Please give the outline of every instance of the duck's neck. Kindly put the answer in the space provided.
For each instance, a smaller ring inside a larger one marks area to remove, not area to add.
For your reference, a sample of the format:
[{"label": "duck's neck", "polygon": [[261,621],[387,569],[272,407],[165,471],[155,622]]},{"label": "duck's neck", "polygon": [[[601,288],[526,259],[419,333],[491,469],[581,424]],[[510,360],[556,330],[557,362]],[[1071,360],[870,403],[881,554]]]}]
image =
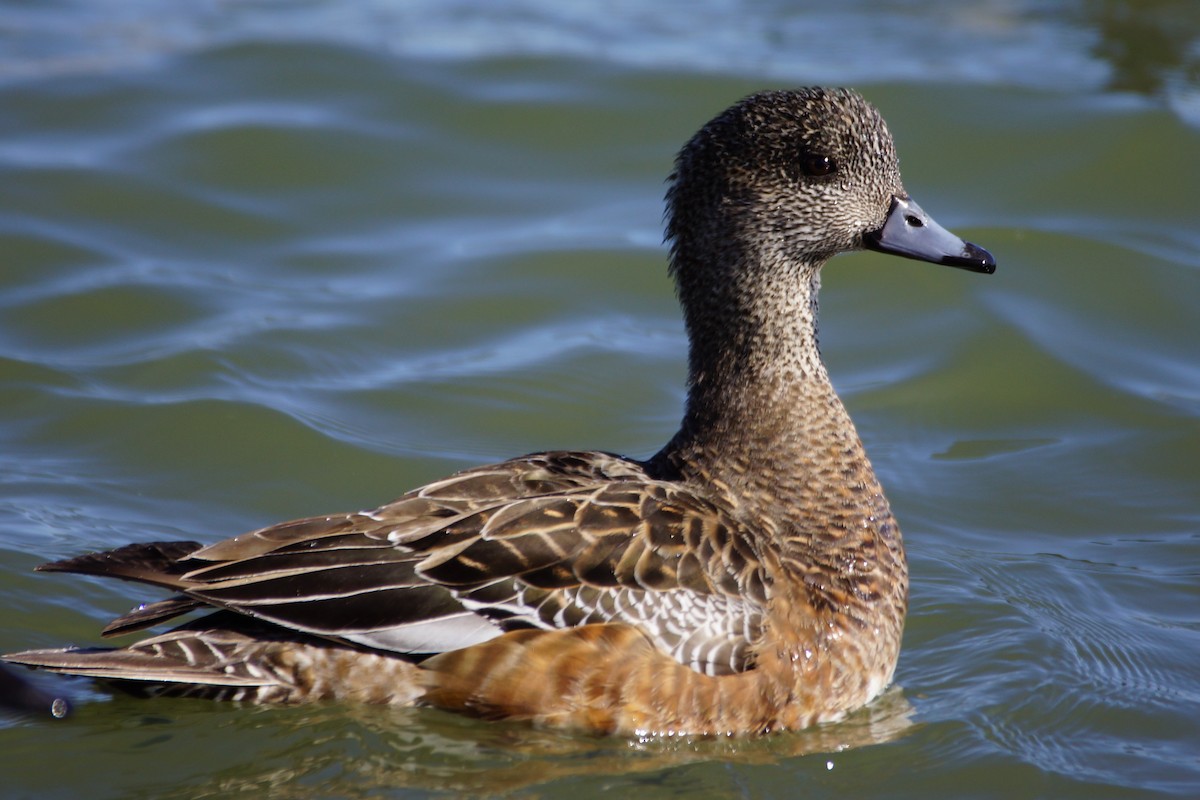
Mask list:
[{"label": "duck's neck", "polygon": [[819,265],[778,263],[768,271],[758,271],[751,288],[735,286],[736,277],[751,272],[740,268],[724,272],[734,277],[719,297],[692,297],[683,279],[680,286],[691,344],[688,405],[679,432],[651,462],[682,478],[704,482],[725,492],[738,505],[762,511],[765,503],[801,524],[807,509],[824,508],[830,496],[848,490],[862,499],[846,510],[868,516],[878,512],[882,494],[848,413],[834,390],[819,353],[817,328]]}]

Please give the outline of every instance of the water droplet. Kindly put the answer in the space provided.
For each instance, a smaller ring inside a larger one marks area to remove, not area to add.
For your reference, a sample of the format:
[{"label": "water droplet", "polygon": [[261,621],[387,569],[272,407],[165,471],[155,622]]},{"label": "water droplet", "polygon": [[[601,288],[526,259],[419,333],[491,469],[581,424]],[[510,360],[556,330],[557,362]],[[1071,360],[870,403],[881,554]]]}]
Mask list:
[{"label": "water droplet", "polygon": [[53,717],[61,719],[66,717],[70,711],[70,705],[66,699],[62,698],[56,698],[52,701],[50,710]]}]

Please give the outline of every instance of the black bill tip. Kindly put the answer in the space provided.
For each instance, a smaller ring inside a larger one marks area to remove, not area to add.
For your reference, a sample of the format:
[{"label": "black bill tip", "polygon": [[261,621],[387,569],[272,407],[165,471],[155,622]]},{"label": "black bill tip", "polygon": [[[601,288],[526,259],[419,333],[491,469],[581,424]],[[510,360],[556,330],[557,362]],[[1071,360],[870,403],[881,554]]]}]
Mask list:
[{"label": "black bill tip", "polygon": [[964,242],[963,254],[955,256],[945,256],[939,263],[949,266],[965,269],[972,272],[987,274],[993,274],[996,269],[995,259],[989,251],[971,242]]},{"label": "black bill tip", "polygon": [[979,246],[963,240],[941,226],[908,196],[894,196],[883,225],[877,230],[866,233],[862,239],[865,247],[890,254],[968,270],[976,273],[993,274],[997,264],[991,253]]}]

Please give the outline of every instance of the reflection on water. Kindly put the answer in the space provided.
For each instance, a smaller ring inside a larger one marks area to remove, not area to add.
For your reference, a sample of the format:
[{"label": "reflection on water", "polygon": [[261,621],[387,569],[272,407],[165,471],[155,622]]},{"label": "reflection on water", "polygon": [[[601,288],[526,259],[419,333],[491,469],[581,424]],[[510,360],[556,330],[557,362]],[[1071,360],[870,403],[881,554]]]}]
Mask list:
[{"label": "reflection on water", "polygon": [[841,752],[897,740],[911,728],[913,708],[895,686],[870,705],[841,722],[805,731],[757,738],[655,739],[632,741],[540,730],[512,723],[483,723],[431,710],[317,707],[267,713],[279,718],[273,742],[257,756],[264,769],[249,773],[241,766],[228,774],[218,774],[176,793],[167,785],[153,787],[158,796],[168,798],[269,791],[272,797],[299,798],[326,796],[329,781],[349,773],[358,793],[406,788],[447,791],[471,796],[500,795],[580,779],[591,782],[619,775],[625,780],[660,771],[713,762],[746,766],[777,764],[818,753],[828,770],[835,768]]},{"label": "reflection on water", "polygon": [[1110,65],[1112,73],[1107,85],[1112,89],[1153,95],[1161,93],[1167,85],[1182,79],[1196,88],[1200,58],[1200,7],[1189,0],[1102,0],[1086,5],[1081,15],[1085,25],[1095,29],[1099,37],[1093,51]]},{"label": "reflection on water", "polygon": [[779,0],[747,6],[735,0],[711,0],[692,4],[684,14],[673,4],[647,5],[637,0],[590,0],[566,5],[548,0],[527,0],[499,5],[470,2],[368,0],[353,4],[274,5],[250,3],[168,6],[156,0],[138,0],[101,7],[81,0],[46,7],[23,5],[8,11],[0,43],[0,78],[75,74],[144,67],[159,58],[235,42],[300,38],[387,51],[403,57],[466,60],[516,56],[596,59],[631,67],[735,74],[807,82],[869,83],[890,80],[954,81],[1062,89],[1107,88],[1165,98],[1192,125],[1200,124],[1200,6],[1192,0],[1078,0],[1053,4],[1031,0],[927,0],[852,0],[815,10]]},{"label": "reflection on water", "polygon": [[60,718],[67,717],[71,706],[65,698],[52,696],[31,683],[22,675],[17,674],[14,669],[0,663],[0,714],[7,712]]},{"label": "reflection on water", "polygon": [[1110,66],[1111,74],[1107,82],[1107,88],[1164,98],[1170,107],[1192,126],[1200,126],[1200,5],[1192,0],[1097,0],[1084,6],[1081,16],[1086,26],[1094,28],[1098,36],[1092,52]]}]

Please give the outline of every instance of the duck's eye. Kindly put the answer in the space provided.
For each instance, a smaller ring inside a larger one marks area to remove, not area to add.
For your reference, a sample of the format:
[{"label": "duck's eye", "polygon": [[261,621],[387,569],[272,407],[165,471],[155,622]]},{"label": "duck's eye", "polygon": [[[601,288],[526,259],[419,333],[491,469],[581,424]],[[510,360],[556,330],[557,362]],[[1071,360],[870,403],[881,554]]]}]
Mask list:
[{"label": "duck's eye", "polygon": [[803,170],[807,175],[815,177],[827,176],[835,173],[838,167],[836,160],[831,156],[817,153],[806,153],[801,158],[801,165]]}]

